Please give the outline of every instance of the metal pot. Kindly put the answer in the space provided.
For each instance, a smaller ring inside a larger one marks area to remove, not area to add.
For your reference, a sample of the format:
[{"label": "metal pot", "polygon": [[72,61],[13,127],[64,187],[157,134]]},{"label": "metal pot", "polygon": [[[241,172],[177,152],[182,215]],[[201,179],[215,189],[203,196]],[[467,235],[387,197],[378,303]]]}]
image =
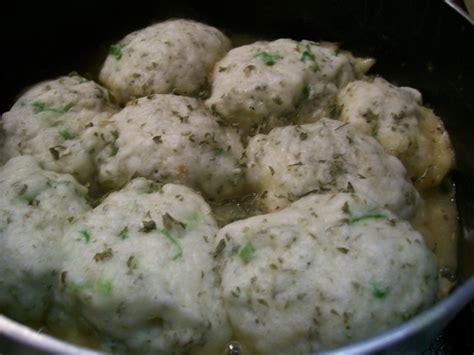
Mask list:
[{"label": "metal pot", "polygon": [[[474,186],[469,182],[474,181],[474,141],[470,135],[474,130],[474,27],[440,0],[381,2],[363,1],[294,1],[290,3],[276,2],[255,2],[248,5],[244,2],[215,4],[203,0],[197,5],[184,1],[139,3],[124,7],[107,8],[106,4],[70,3],[61,7],[51,4],[9,5],[15,7],[0,14],[0,37],[2,45],[2,62],[0,73],[3,95],[0,95],[0,113],[8,110],[17,94],[24,88],[36,82],[68,73],[73,70],[94,76],[107,50],[107,46],[132,31],[154,22],[172,17],[186,17],[209,23],[230,33],[257,35],[261,38],[291,37],[297,39],[323,39],[342,43],[344,47],[360,55],[367,55],[378,59],[372,71],[399,85],[414,86],[422,92],[425,100],[442,117],[456,150],[457,168],[453,175],[456,184],[461,230],[458,259],[458,288],[445,300],[401,326],[367,340],[335,350],[342,353],[419,353],[464,308],[464,316],[456,318],[447,329],[458,327],[465,330],[457,335],[466,340],[472,331],[473,315],[466,306],[474,296]],[[41,334],[0,316],[0,352],[31,353],[87,353],[88,351]]]}]

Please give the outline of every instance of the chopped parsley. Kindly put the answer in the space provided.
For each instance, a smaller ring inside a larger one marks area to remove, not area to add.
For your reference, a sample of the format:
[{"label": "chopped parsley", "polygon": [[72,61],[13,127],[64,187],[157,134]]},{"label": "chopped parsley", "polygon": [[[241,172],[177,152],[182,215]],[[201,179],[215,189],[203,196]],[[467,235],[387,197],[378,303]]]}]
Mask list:
[{"label": "chopped parsley", "polygon": [[305,45],[305,49],[302,54],[300,60],[301,61],[305,64],[308,60],[309,61],[313,62],[313,71],[316,72],[320,70],[320,68],[316,60],[316,58],[314,54],[312,53],[311,48],[308,44]]},{"label": "chopped parsley", "polygon": [[114,156],[118,153],[119,149],[119,147],[118,147],[114,144],[112,147],[111,151],[110,156]]},{"label": "chopped parsley", "polygon": [[218,244],[214,252],[214,258],[218,257],[225,248],[226,244],[225,239],[221,239]]},{"label": "chopped parsley", "polygon": [[69,131],[65,130],[61,130],[60,132],[59,130],[59,135],[65,140],[69,140],[74,138],[74,137]]},{"label": "chopped parsley", "polygon": [[96,282],[95,289],[100,293],[105,296],[107,296],[111,294],[113,286],[112,281],[108,280],[100,280]]},{"label": "chopped parsley", "polygon": [[383,214],[376,212],[370,212],[366,214],[361,216],[350,219],[349,223],[351,224],[355,224],[362,221],[370,219],[387,219],[387,216]]},{"label": "chopped parsley", "polygon": [[238,254],[241,260],[246,264],[248,264],[255,256],[255,251],[256,251],[254,247],[250,241],[248,241],[241,249]]},{"label": "chopped parsley", "polygon": [[64,107],[60,108],[48,107],[44,102],[40,101],[36,101],[32,103],[34,113],[47,112],[52,112],[62,114],[66,113],[76,104],[72,102],[67,103]]},{"label": "chopped parsley", "polygon": [[155,221],[151,220],[146,220],[142,221],[142,228],[138,231],[146,233],[152,232],[151,231],[156,229],[156,225]]},{"label": "chopped parsley", "polygon": [[58,148],[61,148],[58,146],[54,146],[56,147],[50,147],[49,149],[50,153],[52,156],[54,160],[59,160],[60,156],[60,152],[59,152]]},{"label": "chopped parsley", "polygon": [[162,235],[166,237],[171,243],[172,244],[177,248],[177,252],[176,253],[172,258],[173,261],[178,259],[178,258],[182,257],[183,253],[182,249],[178,242],[177,241],[170,232],[170,231],[166,229],[163,229],[160,231]]},{"label": "chopped parsley", "polygon": [[82,239],[83,239],[85,243],[88,243],[90,241],[91,237],[90,233],[86,230],[80,230],[79,233],[80,234]]},{"label": "chopped parsley", "polygon": [[121,59],[123,54],[122,51],[122,49],[126,46],[123,44],[114,44],[110,46],[109,50],[109,54],[113,56],[116,60],[120,60]]},{"label": "chopped parsley", "polygon": [[170,231],[171,230],[176,229],[180,230],[185,229],[186,225],[173,217],[168,213],[164,213],[166,214],[162,215],[163,226],[164,226],[166,230]]},{"label": "chopped parsley", "polygon": [[184,222],[186,230],[187,229],[191,229],[197,225],[198,225],[198,223],[202,221],[202,215],[198,212],[193,212]]},{"label": "chopped parsley", "polygon": [[301,95],[301,100],[304,101],[308,99],[310,97],[311,91],[310,87],[307,84],[305,87],[304,85]]},{"label": "chopped parsley", "polygon": [[315,56],[312,52],[310,47],[307,43],[305,46],[305,50],[304,50],[300,59],[300,61],[305,62],[309,60],[314,62],[316,60]]},{"label": "chopped parsley", "polygon": [[118,237],[123,240],[127,238],[128,238],[128,226],[126,226],[119,232]]},{"label": "chopped parsley", "polygon": [[262,53],[261,51],[258,55],[267,66],[272,66],[278,62],[280,60],[284,58],[280,55],[276,53],[272,54],[264,51]]},{"label": "chopped parsley", "polygon": [[378,285],[372,285],[372,296],[378,299],[384,299],[388,294],[390,290],[389,286],[385,288],[377,286]]},{"label": "chopped parsley", "polygon": [[223,154],[224,153],[224,149],[220,148],[216,148],[215,150],[214,148],[215,155],[216,155],[218,156]]}]

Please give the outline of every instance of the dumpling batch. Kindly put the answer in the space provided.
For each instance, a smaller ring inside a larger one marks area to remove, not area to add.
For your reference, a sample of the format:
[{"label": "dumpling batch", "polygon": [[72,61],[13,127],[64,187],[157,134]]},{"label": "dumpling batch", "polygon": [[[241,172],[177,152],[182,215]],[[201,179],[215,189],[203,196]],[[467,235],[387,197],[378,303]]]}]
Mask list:
[{"label": "dumpling batch", "polygon": [[309,41],[298,42],[290,39],[280,39],[272,42],[258,42],[232,49],[214,68],[212,84],[212,92],[206,104],[219,114],[228,122],[240,128],[245,132],[259,128],[267,131],[273,127],[296,121],[295,115],[303,116],[298,120],[313,121],[328,115],[332,103],[338,90],[367,71],[371,65],[371,61],[353,57],[350,53],[341,51],[333,44],[321,44]]},{"label": "dumpling batch", "polygon": [[112,46],[99,76],[101,82],[108,87],[119,101],[126,102],[134,98],[155,94],[166,94],[173,93],[191,96],[196,96],[207,89],[208,81],[208,76],[214,65],[230,48],[230,41],[224,34],[215,28],[197,22],[185,20],[171,20],[156,24],[128,35],[116,44]]},{"label": "dumpling batch", "polygon": [[421,105],[421,94],[415,89],[404,87],[397,87],[380,78],[376,78],[372,81],[355,81],[350,83],[339,93],[338,100],[341,110],[340,117],[341,121],[350,123],[366,134],[371,135],[378,140],[388,153],[395,156],[401,160],[407,169],[411,178],[419,188],[427,188],[439,185],[442,180],[454,165],[454,153],[447,133],[441,120],[435,115],[433,111]]},{"label": "dumpling batch", "polygon": [[334,120],[323,119],[316,123],[275,128],[267,135],[259,134],[251,138],[246,151],[249,183],[260,194],[263,205],[269,211],[274,211],[282,208],[308,194],[342,191],[361,193],[380,205],[405,218],[409,218],[413,216],[419,197],[417,191],[407,178],[405,169],[398,159],[385,153],[381,146],[371,137],[361,134],[353,127]]},{"label": "dumpling batch", "polygon": [[132,32],[110,47],[95,82],[76,73],[42,82],[27,89],[0,119],[0,285],[0,313],[66,341],[108,353],[210,355],[228,353],[245,355],[298,354],[332,351],[347,344],[369,338],[409,320],[448,294],[455,284],[457,215],[449,174],[454,165],[454,152],[440,117],[422,104],[421,93],[412,88],[395,86],[382,78],[366,75],[375,60],[356,56],[334,43],[286,39],[250,42],[234,48],[230,39],[240,37],[191,20],[173,19]]},{"label": "dumpling batch", "polygon": [[436,298],[437,282],[437,269],[434,257],[425,244],[421,235],[413,230],[409,223],[399,219],[388,210],[356,194],[332,193],[305,197],[280,212],[254,217],[229,224],[220,230],[216,242],[222,246],[218,259],[222,275],[222,298],[235,334],[249,353],[266,354],[303,354],[324,351],[377,334],[400,323],[433,304]]},{"label": "dumpling batch", "polygon": [[2,152],[2,159],[6,160],[19,155],[33,155],[46,170],[72,174],[83,183],[89,183],[96,172],[95,157],[103,148],[107,140],[97,132],[106,124],[109,117],[117,111],[112,102],[107,91],[97,84],[80,76],[74,74],[37,84],[20,97],[9,112],[4,113],[2,119],[2,126],[5,136],[4,146]]},{"label": "dumpling batch", "polygon": [[198,352],[204,354],[216,353],[224,347],[230,336],[230,330],[219,298],[213,254],[217,227],[209,207],[201,196],[185,186],[169,184],[163,186],[139,177],[134,180],[123,189],[108,196],[99,206],[76,221],[63,238],[63,250],[65,261],[60,276],[59,297],[64,308],[70,312],[72,320],[84,318],[103,335],[117,339],[127,346],[128,351],[155,354]]},{"label": "dumpling batch", "polygon": [[86,199],[87,189],[76,182],[72,176],[59,174],[41,169],[38,162],[32,156],[21,156],[10,159],[0,170],[0,247],[0,310],[7,315],[22,321],[42,322],[52,304],[52,292],[54,283],[63,259],[60,242],[70,224],[80,215],[90,210]]},{"label": "dumpling batch", "polygon": [[111,121],[116,127],[118,137],[115,142],[116,154],[106,156],[100,169],[99,182],[118,189],[133,177],[140,176],[163,182],[181,183],[200,190],[209,198],[220,199],[236,196],[244,187],[244,171],[240,160],[243,150],[239,135],[230,127],[223,126],[215,116],[208,112],[204,105],[196,99],[172,95],[153,95],[133,102],[113,117]]}]

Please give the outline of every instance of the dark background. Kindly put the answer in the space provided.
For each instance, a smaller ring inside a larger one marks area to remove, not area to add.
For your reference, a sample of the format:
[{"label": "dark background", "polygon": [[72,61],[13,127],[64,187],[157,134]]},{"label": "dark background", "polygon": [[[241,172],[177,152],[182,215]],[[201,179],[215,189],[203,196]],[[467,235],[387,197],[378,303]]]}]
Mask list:
[{"label": "dark background", "polygon": [[[462,235],[459,251],[460,267],[459,279],[474,274],[474,136],[474,27],[440,0],[359,1],[353,0],[312,1],[289,1],[255,2],[229,1],[216,4],[209,2],[174,1],[94,3],[85,1],[52,3],[44,2],[9,4],[4,0],[0,6],[0,112],[6,111],[25,87],[39,81],[66,74],[74,70],[83,75],[95,78],[110,44],[132,31],[157,21],[173,17],[185,17],[203,21],[222,29],[228,34],[241,33],[255,34],[262,38],[290,37],[296,39],[327,40],[341,42],[344,47],[360,55],[367,55],[378,59],[372,71],[399,85],[414,86],[422,92],[425,103],[433,108],[442,117],[456,149],[457,167],[455,177]],[[472,303],[462,314],[455,319],[429,352],[435,354],[474,354],[474,307]],[[0,342],[0,353],[8,352],[8,348]]]}]

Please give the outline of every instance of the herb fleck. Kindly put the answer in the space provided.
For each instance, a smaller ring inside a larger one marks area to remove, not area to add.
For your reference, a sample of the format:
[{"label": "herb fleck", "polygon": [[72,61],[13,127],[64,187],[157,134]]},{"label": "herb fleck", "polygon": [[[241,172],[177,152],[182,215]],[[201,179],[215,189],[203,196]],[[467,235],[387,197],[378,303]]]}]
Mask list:
[{"label": "herb fleck", "polygon": [[372,285],[372,296],[378,299],[384,299],[388,294],[390,290],[390,288],[389,287],[383,288],[376,285]]},{"label": "herb fleck", "polygon": [[310,87],[307,84],[305,87],[304,85],[301,95],[301,100],[304,101],[308,99],[310,97],[311,91]]},{"label": "herb fleck", "polygon": [[164,226],[166,230],[181,229],[185,229],[186,225],[183,223],[177,220],[168,213],[164,213],[166,214],[162,215],[163,226]]},{"label": "herb fleck", "polygon": [[86,230],[80,230],[79,233],[80,234],[82,239],[83,239],[85,243],[88,243],[90,241],[91,237],[90,233]]},{"label": "herb fleck", "polygon": [[267,66],[272,66],[278,62],[280,60],[284,58],[280,55],[276,53],[272,54],[264,51],[262,52],[261,52],[256,56],[259,56]]},{"label": "herb fleck", "polygon": [[351,224],[355,224],[362,221],[370,219],[388,219],[386,218],[388,217],[383,214],[375,212],[370,212],[366,214],[359,217],[352,218],[349,222]]},{"label": "herb fleck", "polygon": [[72,102],[67,103],[64,107],[60,108],[48,107],[45,102],[39,101],[37,101],[32,103],[34,113],[46,112],[47,111],[62,114],[66,113],[76,104]]},{"label": "herb fleck", "polygon": [[142,221],[142,228],[139,229],[140,232],[148,233],[156,229],[156,225],[155,221],[151,220],[146,220]]},{"label": "herb fleck", "polygon": [[66,130],[61,130],[60,132],[59,130],[59,135],[65,140],[69,140],[75,137],[68,131]]},{"label": "herb fleck", "polygon": [[218,244],[214,252],[214,258],[218,257],[220,254],[225,248],[226,244],[225,239],[221,239]]},{"label": "herb fleck", "polygon": [[103,262],[108,260],[112,258],[113,257],[113,253],[111,248],[109,248],[104,251],[100,253],[96,253],[94,257],[94,261],[97,262]]},{"label": "herb fleck", "polygon": [[123,44],[114,44],[110,46],[109,50],[109,54],[111,54],[116,60],[120,60],[121,59],[123,54],[122,51],[122,49],[126,46]]},{"label": "herb fleck", "polygon": [[313,66],[313,71],[316,72],[320,70],[320,68],[316,60],[316,58],[314,54],[312,53],[311,48],[307,43],[305,46],[305,50],[304,50],[300,59],[300,62],[301,60],[304,64],[307,61],[311,61],[314,63]]},{"label": "herb fleck", "polygon": [[102,295],[107,296],[111,294],[113,286],[112,283],[112,281],[108,280],[100,280],[96,283],[95,287],[97,291],[101,293]]},{"label": "herb fleck", "polygon": [[241,260],[246,264],[250,262],[254,257],[255,255],[255,249],[250,241],[248,241],[241,249],[238,254]]},{"label": "herb fleck", "polygon": [[177,248],[177,252],[172,258],[173,261],[179,258],[183,255],[183,252],[181,247],[177,241],[169,231],[165,229],[162,229],[160,232]]},{"label": "herb fleck", "polygon": [[127,238],[128,238],[128,226],[126,226],[119,232],[118,237],[123,240]]}]

